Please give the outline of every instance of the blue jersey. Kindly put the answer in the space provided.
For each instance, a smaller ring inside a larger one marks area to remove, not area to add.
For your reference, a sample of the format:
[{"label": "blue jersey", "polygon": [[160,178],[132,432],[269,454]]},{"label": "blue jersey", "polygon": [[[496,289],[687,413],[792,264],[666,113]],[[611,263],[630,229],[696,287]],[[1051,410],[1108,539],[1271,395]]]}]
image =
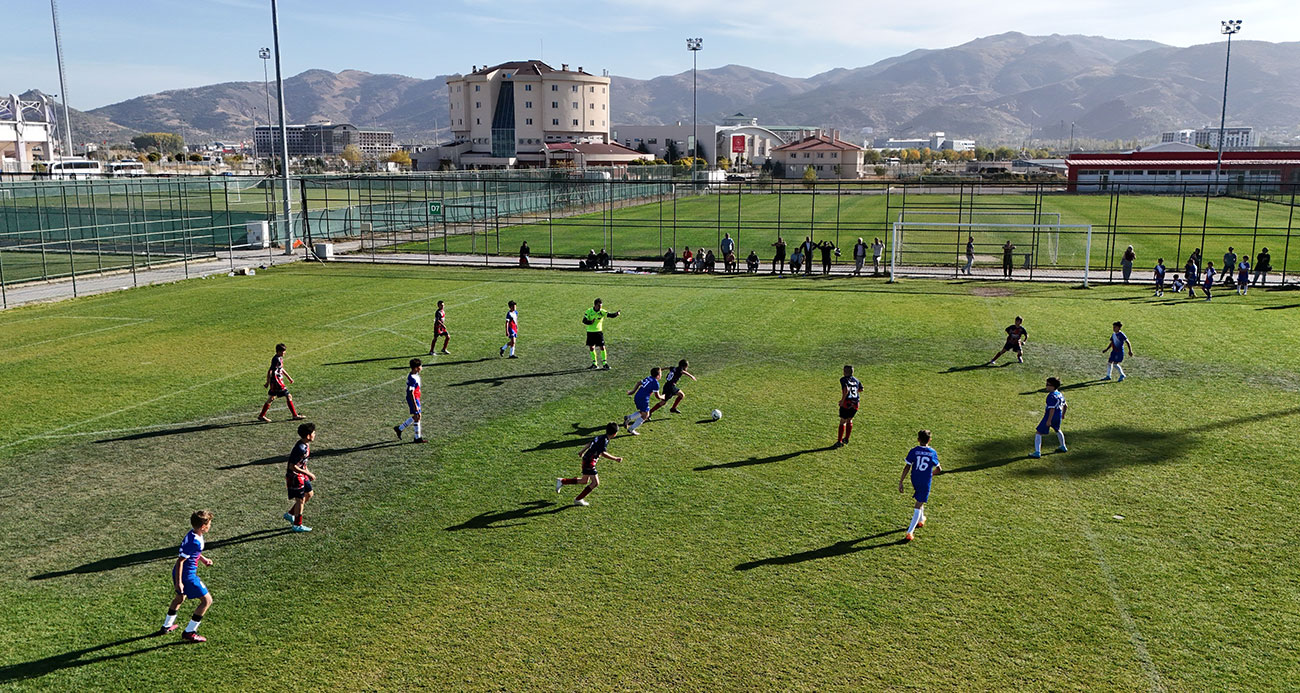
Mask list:
[{"label": "blue jersey", "polygon": [[408,401],[420,402],[421,396],[421,378],[419,374],[412,373],[408,375],[406,384],[407,396]]},{"label": "blue jersey", "polygon": [[179,556],[185,560],[183,566],[183,576],[197,579],[197,571],[198,563],[204,547],[204,538],[192,530],[185,535],[179,549]]},{"label": "blue jersey", "polygon": [[932,447],[919,445],[910,450],[907,454],[905,461],[911,468],[911,483],[916,491],[927,497],[933,474],[939,463],[936,451]]},{"label": "blue jersey", "polygon": [[1207,285],[1212,285],[1216,272],[1213,267],[1208,267],[1205,271],[1204,283]]},{"label": "blue jersey", "polygon": [[1111,339],[1113,350],[1122,353],[1124,344],[1127,340],[1126,335],[1121,331],[1112,333]]},{"label": "blue jersey", "polygon": [[646,377],[639,384],[634,394],[634,402],[638,406],[638,410],[645,410],[648,406],[651,394],[658,392],[660,385],[658,380],[653,377]]},{"label": "blue jersey", "polygon": [[1163,264],[1157,264],[1154,269],[1154,273],[1155,279],[1159,281],[1163,281],[1166,273],[1166,269]]},{"label": "blue jersey", "polygon": [[1058,390],[1050,392],[1047,396],[1043,421],[1050,423],[1059,423],[1066,408],[1065,396]]}]

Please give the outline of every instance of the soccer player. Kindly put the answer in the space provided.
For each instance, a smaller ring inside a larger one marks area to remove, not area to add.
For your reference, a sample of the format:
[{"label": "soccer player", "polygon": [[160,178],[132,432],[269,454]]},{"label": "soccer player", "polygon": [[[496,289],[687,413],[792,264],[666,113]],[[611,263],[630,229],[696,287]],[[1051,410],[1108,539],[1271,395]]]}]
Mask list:
[{"label": "soccer player", "polygon": [[931,431],[922,429],[917,435],[918,444],[907,453],[905,463],[899,483],[899,493],[905,493],[904,482],[910,474],[911,482],[914,492],[915,506],[912,518],[905,536],[906,541],[913,541],[915,529],[925,525],[924,505],[928,500],[931,488],[933,474],[941,470],[936,451],[929,444],[931,440]]},{"label": "soccer player", "polygon": [[775,250],[772,262],[772,270],[771,274],[779,274],[783,277],[786,255],[786,249],[787,245],[779,235],[777,241],[771,245]]},{"label": "soccer player", "polygon": [[[602,299],[596,298],[592,308],[586,310],[582,321],[586,328],[586,341],[591,357],[592,363],[589,369],[595,369],[599,368],[609,370],[603,331],[603,321],[605,317],[617,318],[620,313],[607,311],[602,308]],[[597,351],[599,349],[600,365],[597,365]]]},{"label": "soccer player", "polygon": [[286,481],[288,497],[293,502],[290,510],[283,515],[284,519],[292,524],[292,532],[311,532],[312,528],[304,525],[302,516],[305,505],[314,495],[312,482],[316,479],[314,475],[308,468],[307,463],[310,456],[310,444],[314,440],[316,427],[314,423],[303,423],[298,426],[299,441],[295,444],[289,456],[286,471]]},{"label": "soccer player", "polygon": [[1157,264],[1154,269],[1155,291],[1154,296],[1158,297],[1163,296],[1164,282],[1166,271],[1164,264],[1163,258],[1159,258]]},{"label": "soccer player", "polygon": [[415,433],[414,443],[423,443],[427,441],[422,437],[421,426],[421,381],[422,361],[418,358],[412,358],[409,363],[410,369],[407,377],[405,394],[410,416],[402,424],[392,427],[399,440],[402,436],[402,432],[409,426],[414,425]]},{"label": "soccer player", "polygon": [[517,304],[512,300],[508,302],[508,311],[506,315],[506,329],[507,343],[500,348],[499,355],[504,356],[507,348],[509,349],[509,358],[513,359],[517,357],[515,353],[515,348],[518,331],[518,316],[516,308]]},{"label": "soccer player", "polygon": [[649,410],[651,415],[667,403],[669,398],[677,397],[670,408],[671,413],[681,413],[678,408],[685,397],[685,393],[680,388],[678,384],[682,376],[688,377],[693,381],[697,380],[694,375],[688,372],[689,365],[687,359],[681,359],[677,366],[664,369],[667,374],[663,386],[663,399],[657,403]]},{"label": "soccer player", "polygon": [[1178,274],[1174,274],[1173,278],[1172,287],[1171,287],[1175,294],[1181,293],[1185,285],[1183,281]]},{"label": "soccer player", "polygon": [[1213,284],[1216,274],[1213,263],[1208,261],[1205,271],[1204,276],[1203,291],[1207,302],[1211,301]]},{"label": "soccer player", "polygon": [[1027,339],[1027,330],[1022,326],[1023,318],[1017,315],[1013,324],[1004,329],[1007,335],[1003,348],[989,361],[987,365],[993,366],[999,358],[1008,351],[1013,351],[1017,354],[1018,363],[1023,363],[1023,345]]},{"label": "soccer player", "polygon": [[293,380],[283,368],[283,361],[286,350],[286,345],[282,343],[276,345],[276,353],[267,372],[265,386],[268,391],[268,397],[257,419],[264,422],[271,421],[266,415],[275,399],[279,397],[285,398],[293,420],[300,420],[306,418],[297,412],[292,397],[289,392],[285,381],[292,385]]},{"label": "soccer player", "polygon": [[617,436],[618,430],[618,425],[611,421],[605,428],[605,433],[594,438],[584,447],[579,456],[582,461],[582,474],[575,478],[556,478],[556,493],[560,492],[564,485],[585,484],[585,489],[574,499],[574,505],[581,506],[590,505],[584,498],[599,485],[599,481],[596,464],[598,459],[603,457],[612,461],[621,462],[623,458],[611,455],[607,451],[609,440]]},{"label": "soccer player", "polygon": [[180,546],[179,555],[172,569],[173,584],[176,594],[170,604],[163,624],[158,632],[159,635],[173,632],[177,627],[176,620],[179,607],[188,599],[198,599],[199,603],[185,629],[182,636],[182,642],[197,643],[205,642],[206,638],[197,634],[197,630],[204,615],[213,602],[212,596],[197,575],[198,563],[211,567],[213,561],[202,555],[205,535],[211,527],[213,512],[206,510],[193,512],[190,519],[192,529],[185,536]]},{"label": "soccer player", "polygon": [[650,406],[649,401],[652,395],[661,402],[666,401],[666,397],[659,392],[660,388],[659,378],[662,370],[658,367],[653,367],[650,372],[649,376],[641,380],[639,384],[626,394],[633,396],[636,412],[625,417],[625,425],[630,435],[639,435],[635,429],[650,419]]},{"label": "soccer player", "polygon": [[861,383],[854,375],[854,367],[846,364],[843,368],[843,375],[840,380],[842,393],[839,402],[839,423],[837,441],[834,447],[840,447],[849,443],[853,425],[852,421],[858,410],[861,391]]},{"label": "soccer player", "polygon": [[1116,320],[1113,324],[1113,332],[1107,347],[1103,349],[1103,353],[1110,352],[1108,369],[1106,376],[1102,379],[1107,381],[1111,379],[1112,370],[1119,370],[1118,382],[1122,382],[1126,377],[1120,364],[1124,358],[1124,347],[1128,346],[1128,356],[1133,356],[1131,344],[1125,334],[1121,331],[1122,323]]},{"label": "soccer player", "polygon": [[1243,258],[1238,265],[1237,288],[1239,295],[1246,295],[1250,284],[1250,270],[1251,268],[1248,256]]},{"label": "soccer player", "polygon": [[1034,439],[1034,451],[1030,454],[1030,458],[1040,458],[1042,436],[1047,434],[1051,429],[1056,431],[1059,443],[1058,452],[1067,452],[1064,434],[1062,430],[1062,420],[1067,406],[1064,395],[1060,392],[1061,382],[1057,377],[1047,377],[1046,382],[1046,387],[1048,391],[1044,415],[1037,427]]},{"label": "soccer player", "polygon": [[437,303],[437,309],[435,313],[435,323],[434,328],[435,334],[431,343],[429,353],[431,355],[435,354],[435,348],[439,337],[443,338],[443,346],[441,353],[448,356],[450,353],[447,348],[449,341],[449,332],[445,323],[446,317],[446,313],[444,301],[440,300]]}]

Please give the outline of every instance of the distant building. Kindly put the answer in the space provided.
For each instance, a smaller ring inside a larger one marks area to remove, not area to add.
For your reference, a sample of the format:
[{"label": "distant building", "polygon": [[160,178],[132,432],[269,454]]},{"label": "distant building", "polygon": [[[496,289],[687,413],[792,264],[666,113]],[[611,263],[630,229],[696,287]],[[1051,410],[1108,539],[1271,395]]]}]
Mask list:
[{"label": "distant building", "polygon": [[957,139],[949,139],[944,132],[934,132],[923,138],[904,138],[898,139],[892,138],[888,139],[882,144],[875,145],[877,149],[914,149],[918,150],[927,149],[934,151],[950,150],[960,152],[974,150],[976,145],[975,140]]},{"label": "distant building", "polygon": [[772,153],[774,159],[784,164],[785,178],[803,178],[807,169],[812,168],[819,179],[855,179],[864,176],[865,150],[859,146],[840,140],[838,131],[833,130],[792,143],[776,147]]},{"label": "distant building", "polygon": [[[348,145],[356,145],[367,158],[383,158],[396,151],[391,131],[359,128],[349,124],[318,123],[286,126],[289,157],[316,156],[339,156]],[[270,157],[279,154],[279,126],[257,126],[254,133],[255,152],[257,157]]]},{"label": "distant building", "polygon": [[475,67],[471,74],[447,79],[452,134],[456,143],[469,143],[467,148],[452,148],[458,164],[463,167],[543,166],[547,158],[544,145],[562,142],[585,143],[605,143],[609,141],[609,77],[590,75],[580,67],[571,71],[566,63],[558,70],[538,59],[503,63],[489,67]]},{"label": "distant building", "polygon": [[[1219,128],[1208,126],[1200,129],[1187,129],[1168,131],[1161,134],[1161,143],[1179,143],[1218,150],[1219,144]],[[1225,127],[1223,133],[1224,149],[1236,149],[1249,148],[1258,146],[1258,140],[1255,135],[1252,127]]]},{"label": "distant building", "polygon": [[[1161,192],[1203,191],[1214,183],[1217,152],[1185,143],[1171,142],[1132,152],[1072,154],[1065,160],[1071,189],[1081,192],[1120,191]],[[1247,190],[1254,192],[1268,192],[1293,189],[1300,184],[1300,151],[1224,151],[1218,191]]]},{"label": "distant building", "polygon": [[[777,147],[804,139],[822,132],[821,128],[805,126],[760,125],[756,117],[737,113],[722,119],[722,125],[698,124],[700,147],[705,158],[711,163],[715,163],[719,155],[726,156],[735,163],[738,154],[743,161],[756,165],[761,165],[771,159],[772,151]],[[611,139],[627,147],[647,150],[646,158],[668,159],[669,142],[681,156],[689,155],[692,126],[679,121],[673,125],[616,125],[611,132]]]},{"label": "distant building", "polygon": [[0,96],[0,173],[30,173],[34,163],[50,161],[52,157],[53,119],[48,101],[44,99],[22,100],[16,95]]}]

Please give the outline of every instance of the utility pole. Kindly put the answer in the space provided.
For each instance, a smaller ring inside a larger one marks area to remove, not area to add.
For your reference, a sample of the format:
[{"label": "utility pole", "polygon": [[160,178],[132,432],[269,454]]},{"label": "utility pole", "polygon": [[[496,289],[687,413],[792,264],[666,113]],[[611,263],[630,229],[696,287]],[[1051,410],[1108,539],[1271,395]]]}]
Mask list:
[{"label": "utility pole", "polygon": [[287,139],[286,113],[283,84],[278,24],[277,0],[271,0],[271,8],[273,28],[273,42],[277,76],[277,94],[279,114],[280,147],[282,162],[282,209],[285,245],[283,254],[292,255],[294,251],[293,244],[293,237],[289,172],[289,155]]}]

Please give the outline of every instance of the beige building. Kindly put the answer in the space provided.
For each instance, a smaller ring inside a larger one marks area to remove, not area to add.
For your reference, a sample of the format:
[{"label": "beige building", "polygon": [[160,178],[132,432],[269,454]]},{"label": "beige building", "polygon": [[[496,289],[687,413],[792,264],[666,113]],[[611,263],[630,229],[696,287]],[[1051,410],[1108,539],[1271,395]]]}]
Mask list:
[{"label": "beige building", "polygon": [[836,130],[828,133],[818,134],[790,144],[783,145],[772,150],[772,159],[783,164],[786,178],[802,178],[808,168],[812,168],[819,179],[856,179],[864,176],[865,164],[865,150],[859,146],[840,140]]},{"label": "beige building", "polygon": [[48,161],[52,158],[52,120],[48,103],[43,100],[24,100],[13,94],[0,97],[0,172],[11,173],[31,173],[33,163]]},{"label": "beige building", "polygon": [[538,59],[503,63],[492,67],[475,67],[471,74],[447,79],[451,129],[456,140],[470,145],[459,156],[461,166],[500,167],[545,165],[545,145],[559,142],[604,143],[609,142],[609,77],[588,74],[580,67],[571,71],[566,63],[558,71]]}]

